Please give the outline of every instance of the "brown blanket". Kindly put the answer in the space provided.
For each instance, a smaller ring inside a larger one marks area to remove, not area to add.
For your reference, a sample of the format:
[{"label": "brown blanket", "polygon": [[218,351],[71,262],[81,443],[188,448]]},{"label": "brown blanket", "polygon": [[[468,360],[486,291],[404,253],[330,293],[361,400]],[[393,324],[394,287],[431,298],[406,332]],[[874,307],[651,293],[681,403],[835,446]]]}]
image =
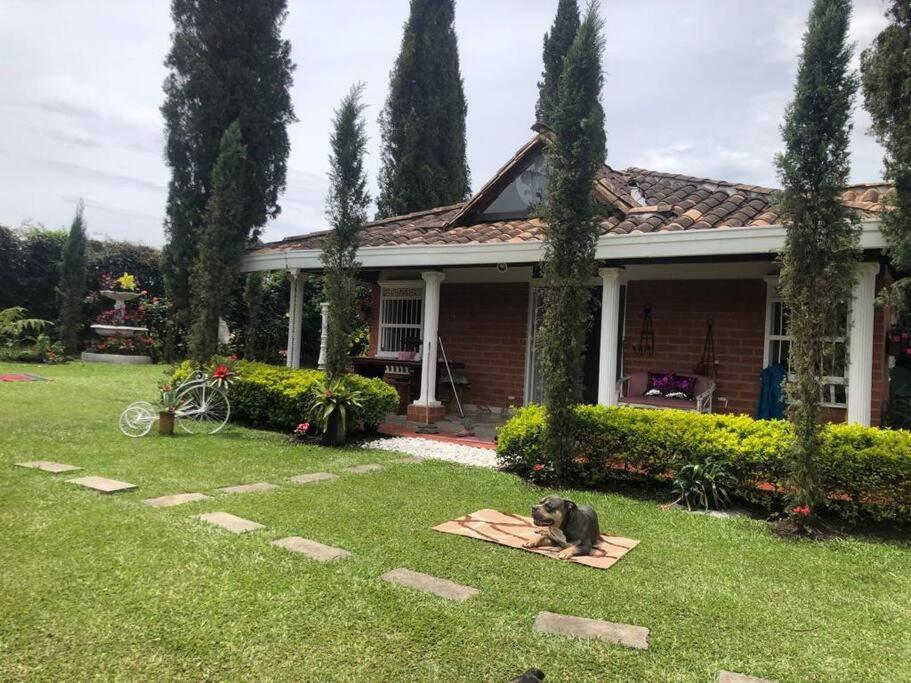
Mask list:
[{"label": "brown blanket", "polygon": [[[523,548],[524,543],[537,537],[539,529],[533,525],[531,518],[503,513],[490,509],[484,509],[451,521],[432,527],[437,531],[478,539],[551,557],[555,557],[561,549],[557,547]],[[608,569],[638,544],[638,540],[609,536],[601,534],[601,544],[594,548],[590,555],[570,558],[572,562],[600,569]]]}]

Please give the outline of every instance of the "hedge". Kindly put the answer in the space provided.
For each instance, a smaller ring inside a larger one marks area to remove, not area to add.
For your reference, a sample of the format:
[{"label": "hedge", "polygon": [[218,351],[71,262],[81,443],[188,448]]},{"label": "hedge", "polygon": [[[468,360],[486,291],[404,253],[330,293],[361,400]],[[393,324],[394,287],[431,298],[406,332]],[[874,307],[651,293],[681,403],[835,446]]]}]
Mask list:
[{"label": "hedge", "polygon": [[[231,403],[232,415],[252,424],[278,428],[289,432],[305,419],[306,407],[310,399],[310,390],[314,383],[325,378],[322,371],[310,369],[295,370],[256,362],[238,361],[235,366],[237,376],[230,389],[229,398]],[[372,431],[398,404],[398,395],[392,387],[380,379],[367,378],[357,375],[349,375],[348,380],[364,394],[363,406],[349,411],[349,432]],[[190,363],[185,361],[173,373],[171,382],[178,383],[187,379],[192,371]]]},{"label": "hedge", "polygon": [[[668,480],[683,466],[710,457],[726,461],[737,482],[734,494],[772,508],[781,498],[787,487],[786,455],[793,440],[793,431],[787,420],[759,421],[746,416],[703,414],[671,410],[652,410],[587,406],[577,406],[577,452],[570,467],[570,477],[584,485],[596,486],[615,478],[646,478]],[[820,457],[821,479],[827,499],[825,508],[851,522],[861,518],[911,523],[911,432],[832,423],[824,427]],[[544,483],[553,468],[542,448],[547,416],[543,407],[532,405],[521,409],[498,433],[498,459],[504,468]]]}]

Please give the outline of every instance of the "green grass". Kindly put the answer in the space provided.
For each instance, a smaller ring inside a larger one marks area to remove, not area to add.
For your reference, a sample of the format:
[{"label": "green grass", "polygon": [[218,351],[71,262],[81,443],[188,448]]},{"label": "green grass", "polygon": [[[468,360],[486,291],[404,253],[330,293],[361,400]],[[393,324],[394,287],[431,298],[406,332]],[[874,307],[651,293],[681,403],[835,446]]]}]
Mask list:
[{"label": "green grass", "polygon": [[[394,459],[390,453],[294,446],[279,434],[230,426],[224,435],[126,438],[117,429],[118,413],[129,401],[152,397],[161,369],[73,364],[53,367],[0,365],[0,371],[37,372],[53,382],[0,383],[0,680],[85,680],[504,681],[533,664],[545,670],[549,681],[711,681],[721,668],[786,681],[911,681],[911,548],[907,544],[850,538],[818,543],[780,540],[757,520],[718,519],[659,509],[655,503],[610,494],[572,492],[574,499],[595,505],[605,532],[640,539],[642,544],[610,571],[598,571],[431,530],[432,525],[486,506],[522,514],[541,492],[506,474],[437,462],[389,466],[381,472],[303,486],[288,485],[289,475]],[[534,634],[530,625],[542,610],[649,626],[652,649],[645,651]],[[480,595],[460,605],[381,582],[378,576],[400,565],[480,588]],[[47,459],[80,465],[85,472],[139,484],[137,492],[105,497],[64,483],[66,477],[12,467],[15,461]],[[258,481],[283,484],[273,492],[227,496],[169,509],[147,509],[142,498]],[[353,558],[322,565],[269,545],[270,539],[296,534],[352,550]],[[263,523],[267,529],[237,537],[193,519],[191,515],[220,509]]]}]

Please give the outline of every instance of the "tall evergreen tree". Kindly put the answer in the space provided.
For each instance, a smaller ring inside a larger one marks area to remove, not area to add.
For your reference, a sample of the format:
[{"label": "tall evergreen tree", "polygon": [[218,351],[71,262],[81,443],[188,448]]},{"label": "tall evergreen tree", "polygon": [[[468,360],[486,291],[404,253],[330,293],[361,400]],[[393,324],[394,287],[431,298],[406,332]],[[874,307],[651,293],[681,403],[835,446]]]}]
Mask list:
[{"label": "tall evergreen tree", "polygon": [[804,37],[793,101],[788,106],[782,131],[786,150],[775,159],[783,189],[781,195],[782,218],[788,234],[781,258],[780,288],[789,310],[790,372],[795,378],[788,388],[789,402],[788,414],[796,435],[790,463],[794,505],[811,508],[820,501],[818,457],[820,441],[819,406],[822,392],[820,378],[824,355],[824,336],[845,333],[834,329],[840,310],[849,300],[856,272],[859,224],[840,199],[849,177],[849,143],[853,103],[857,87],[857,75],[849,68],[853,50],[847,41],[851,12],[851,0],[814,0]]},{"label": "tall evergreen tree", "polygon": [[548,449],[554,457],[558,478],[564,478],[574,444],[574,405],[581,402],[586,333],[590,319],[589,281],[595,270],[595,248],[599,233],[592,193],[597,172],[606,159],[604,114],[600,99],[603,84],[602,59],[604,44],[597,1],[589,5],[566,59],[559,85],[559,98],[551,122],[554,138],[547,152],[549,175],[545,198],[544,217],[547,224],[544,269],[544,315],[541,332],[541,346],[545,401],[549,414]]},{"label": "tall evergreen tree", "polygon": [[286,0],[171,0],[171,13],[174,24],[171,49],[164,64],[170,69],[164,85],[166,98],[162,108],[165,123],[167,163],[171,169],[165,224],[167,242],[161,258],[167,286],[181,320],[186,323],[191,298],[190,281],[198,251],[198,240],[213,186],[212,174],[219,155],[222,137],[230,124],[238,120],[249,158],[245,200],[242,221],[248,235],[257,233],[267,220],[279,214],[278,196],[285,188],[289,141],[285,126],[295,120],[289,92],[293,69],[289,43],[281,38],[281,29],[286,17]]},{"label": "tall evergreen tree", "polygon": [[63,250],[58,291],[59,301],[59,311],[58,328],[66,355],[73,355],[77,352],[79,339],[82,328],[82,303],[86,293],[87,257],[87,238],[84,219],[84,202],[79,200],[74,218]]},{"label": "tall evergreen tree", "polygon": [[192,322],[190,348],[192,357],[199,362],[206,362],[217,350],[219,319],[224,315],[226,299],[236,280],[249,233],[248,214],[248,186],[251,176],[251,165],[243,139],[239,122],[235,121],[227,129],[222,138],[219,156],[212,173],[212,185],[203,227],[198,239],[198,253],[192,273]]},{"label": "tall evergreen tree", "polygon": [[537,121],[550,124],[558,99],[558,86],[566,55],[570,48],[580,25],[580,18],[577,0],[559,0],[556,16],[549,33],[545,34],[543,41],[543,65],[542,80],[538,82],[539,95],[535,112]]},{"label": "tall evergreen tree", "polygon": [[324,265],[324,283],[326,299],[329,303],[328,316],[328,343],[326,359],[326,372],[329,379],[343,375],[346,371],[356,317],[355,305],[357,296],[359,266],[356,257],[361,229],[367,218],[367,208],[370,202],[364,163],[367,141],[363,116],[364,106],[361,100],[363,85],[359,84],[352,87],[335,112],[331,137],[330,172],[330,187],[327,199],[327,213],[332,229],[324,240],[321,258]]},{"label": "tall evergreen tree", "polygon": [[906,275],[889,287],[887,298],[901,310],[907,310],[910,303],[911,275],[911,0],[893,0],[887,14],[891,22],[877,37],[871,47],[863,52],[861,66],[862,83],[866,107],[873,121],[872,132],[885,149],[885,178],[895,183],[895,199],[893,209],[883,219],[882,230],[889,245],[889,253],[893,266]]},{"label": "tall evergreen tree", "polygon": [[257,359],[259,347],[258,342],[258,333],[263,301],[263,274],[259,272],[251,272],[246,277],[244,285],[244,293],[243,297],[246,315],[244,342],[244,358],[249,361]]},{"label": "tall evergreen tree", "polygon": [[379,176],[378,216],[385,217],[403,214],[458,202],[466,198],[470,191],[469,171],[466,156],[466,119],[467,107],[460,70],[457,41],[454,24],[455,12],[454,0],[411,0],[409,17],[405,25],[399,56],[391,72],[389,92],[379,119],[382,135],[381,170]]}]

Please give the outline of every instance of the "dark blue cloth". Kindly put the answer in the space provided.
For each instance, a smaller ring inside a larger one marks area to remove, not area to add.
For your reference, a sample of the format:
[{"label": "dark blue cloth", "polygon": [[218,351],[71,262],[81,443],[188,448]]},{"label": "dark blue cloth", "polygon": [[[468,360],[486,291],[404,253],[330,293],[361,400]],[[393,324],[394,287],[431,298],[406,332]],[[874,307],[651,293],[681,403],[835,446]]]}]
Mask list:
[{"label": "dark blue cloth", "polygon": [[780,419],[784,417],[784,407],[782,386],[787,374],[785,368],[780,364],[774,364],[765,368],[761,373],[761,382],[760,393],[756,411],[755,419]]}]

